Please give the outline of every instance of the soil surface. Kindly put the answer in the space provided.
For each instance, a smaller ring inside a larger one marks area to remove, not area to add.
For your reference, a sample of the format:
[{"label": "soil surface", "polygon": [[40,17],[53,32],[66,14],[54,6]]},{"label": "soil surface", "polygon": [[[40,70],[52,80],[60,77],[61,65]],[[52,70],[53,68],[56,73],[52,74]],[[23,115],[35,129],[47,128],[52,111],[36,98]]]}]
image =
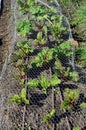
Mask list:
[{"label": "soil surface", "polygon": [[10,9],[11,11],[11,0],[3,0],[2,11],[0,13],[0,72],[1,72],[3,64],[5,61],[5,59],[7,55],[8,49],[10,45],[11,40],[12,38],[10,32],[10,26],[9,28],[11,14]]}]

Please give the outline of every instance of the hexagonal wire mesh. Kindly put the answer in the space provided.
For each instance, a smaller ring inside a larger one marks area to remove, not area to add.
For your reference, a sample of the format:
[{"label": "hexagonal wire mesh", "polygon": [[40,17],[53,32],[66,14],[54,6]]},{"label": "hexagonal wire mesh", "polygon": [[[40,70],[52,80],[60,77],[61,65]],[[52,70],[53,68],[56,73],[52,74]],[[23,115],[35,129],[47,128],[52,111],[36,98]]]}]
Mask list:
[{"label": "hexagonal wire mesh", "polygon": [[[69,130],[73,129],[73,127],[79,126],[84,130],[86,129],[86,109],[74,111],[70,110],[71,111],[61,110],[60,105],[62,101],[64,98],[63,91],[65,87],[67,87],[71,89],[75,88],[76,90],[77,86],[81,89],[81,93],[79,97],[79,101],[85,101],[86,103],[86,97],[85,92],[86,92],[85,88],[86,84],[86,74],[84,70],[74,63],[74,46],[72,49],[73,53],[71,57],[68,58],[67,62],[67,66],[71,66],[71,67],[79,72],[80,78],[79,82],[78,83],[70,82],[70,81],[63,83],[60,85],[59,86],[59,90],[57,90],[57,86],[55,91],[54,92],[54,88],[49,88],[47,95],[43,93],[44,92],[39,89],[35,89],[29,88],[27,90],[27,96],[29,100],[30,98],[30,104],[25,106],[26,107],[24,111],[22,110],[21,105],[18,109],[17,107],[17,111],[16,111],[10,115],[10,118],[13,118],[12,115],[12,114],[15,115],[14,118],[21,122],[20,124],[22,125],[22,117],[24,117],[24,122],[23,122],[25,126],[25,130],[29,129],[32,130]],[[51,79],[51,73],[53,73],[53,65],[55,61],[53,60],[47,64],[41,67],[34,68],[30,68],[28,71],[28,79],[38,79],[39,81],[39,77],[44,75],[45,76],[49,79]],[[67,18],[64,15],[63,18],[63,27],[65,27],[69,30],[67,34],[64,36],[66,40],[70,40],[73,39],[71,31],[70,25]],[[51,119],[44,123],[42,122],[43,118],[46,114],[49,114],[52,109],[56,109],[56,113],[55,114]],[[54,0],[52,4],[51,2],[49,6],[54,6],[58,10],[60,11],[56,14],[58,15],[62,15],[60,6],[56,0]],[[38,48],[35,48],[36,50],[33,55],[34,56],[30,56],[29,60],[32,60],[37,53],[39,52]],[[48,7],[46,0],[41,1],[39,0],[39,2],[43,5]],[[61,57],[62,62],[66,65],[66,61],[64,59],[64,57]],[[52,41],[52,37],[50,37],[50,41],[48,42]],[[15,126],[15,123],[12,125]],[[20,128],[23,130],[22,127]],[[14,119],[13,122],[15,122]],[[6,130],[8,129],[6,128],[5,128]],[[20,110],[21,112],[18,111]],[[25,116],[24,114],[25,111]],[[12,127],[11,129],[13,129]],[[14,112],[14,109],[13,110]],[[16,115],[15,114],[16,112]],[[19,127],[19,124],[18,125]]]}]

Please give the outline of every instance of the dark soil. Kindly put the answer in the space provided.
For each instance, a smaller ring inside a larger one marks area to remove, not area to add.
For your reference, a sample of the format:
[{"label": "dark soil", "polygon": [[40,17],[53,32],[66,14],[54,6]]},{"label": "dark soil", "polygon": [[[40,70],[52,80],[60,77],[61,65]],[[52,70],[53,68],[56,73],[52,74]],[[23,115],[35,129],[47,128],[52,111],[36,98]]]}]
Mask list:
[{"label": "dark soil", "polygon": [[9,26],[10,21],[8,20],[10,20],[11,12],[10,11],[11,5],[10,1],[12,0],[4,0],[3,3],[2,10],[0,12],[0,72],[1,70],[6,57],[8,50],[11,40],[11,38]]}]

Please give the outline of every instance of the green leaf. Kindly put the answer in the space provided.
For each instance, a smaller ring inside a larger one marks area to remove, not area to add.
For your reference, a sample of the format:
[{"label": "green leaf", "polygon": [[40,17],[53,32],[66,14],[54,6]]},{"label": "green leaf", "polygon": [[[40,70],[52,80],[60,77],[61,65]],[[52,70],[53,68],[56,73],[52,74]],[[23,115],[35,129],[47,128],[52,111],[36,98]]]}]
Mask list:
[{"label": "green leaf", "polygon": [[55,115],[56,111],[56,109],[52,109],[50,113],[51,117]]},{"label": "green leaf", "polygon": [[26,99],[26,88],[23,88],[21,91],[20,97],[21,97],[22,102],[26,103],[24,104],[29,104],[29,100]]},{"label": "green leaf", "polygon": [[71,48],[71,42],[70,41],[67,41],[63,42],[63,43],[59,45],[59,50],[60,48],[63,52],[64,51]]},{"label": "green leaf", "polygon": [[61,106],[61,110],[62,109],[70,110],[71,109],[70,102],[68,100],[64,100],[61,104],[60,108]]},{"label": "green leaf", "polygon": [[80,127],[74,127],[73,130],[80,130]]},{"label": "green leaf", "polygon": [[27,83],[28,87],[30,87],[37,88],[39,84],[38,80],[34,80],[36,79],[32,80]]},{"label": "green leaf", "polygon": [[26,89],[24,87],[21,91],[20,96],[19,95],[15,95],[8,100],[8,102],[12,103],[10,102],[16,102],[17,104],[21,104],[22,102],[26,104],[29,104],[29,100],[26,99]]},{"label": "green leaf", "polygon": [[21,94],[20,95],[22,99],[26,98],[26,89],[24,87],[21,91]]},{"label": "green leaf", "polygon": [[53,75],[50,81],[50,85],[53,86],[55,86],[61,83],[61,80],[55,75]]},{"label": "green leaf", "polygon": [[86,103],[84,102],[83,101],[80,105],[81,108],[86,108]]},{"label": "green leaf", "polygon": [[80,90],[78,89],[74,90],[66,89],[65,91],[66,95],[66,99],[72,102],[76,101],[78,99],[80,92]]},{"label": "green leaf", "polygon": [[42,30],[44,31],[45,36],[47,36],[48,29],[47,26],[43,26]]},{"label": "green leaf", "polygon": [[72,80],[76,82],[79,80],[79,76],[78,72],[74,71],[72,72],[70,72],[69,75]]},{"label": "green leaf", "polygon": [[50,119],[50,115],[48,114],[44,116],[42,120],[43,123],[45,123]]},{"label": "green leaf", "polygon": [[45,41],[44,37],[42,40],[41,38],[40,44],[43,45],[44,45],[46,41]]},{"label": "green leaf", "polygon": [[21,79],[19,84],[22,85],[24,85],[25,79]]},{"label": "green leaf", "polygon": [[68,110],[72,108],[73,106],[71,105],[74,105],[79,97],[80,91],[79,89],[73,90],[67,88],[66,90],[65,88],[65,98],[61,105],[61,108],[64,109]]},{"label": "green leaf", "polygon": [[21,104],[21,99],[19,95],[15,95],[11,97],[8,101],[9,103],[16,102],[17,104]]},{"label": "green leaf", "polygon": [[21,91],[20,97],[21,97],[22,102],[26,103],[24,104],[29,104],[29,100],[26,99],[26,89],[24,87]]},{"label": "green leaf", "polygon": [[50,85],[49,81],[48,81],[47,77],[43,76],[41,76],[40,80],[40,84],[42,88],[43,89],[47,89]]},{"label": "green leaf", "polygon": [[51,60],[53,59],[53,53],[54,49],[52,49],[54,48],[50,49],[47,47],[45,48],[40,52],[38,54],[33,60],[32,62],[32,66],[34,64],[38,67],[43,65],[43,63],[47,63]]},{"label": "green leaf", "polygon": [[52,48],[53,49],[49,49],[47,53],[48,59],[49,61],[53,59],[53,57],[54,49]]},{"label": "green leaf", "polygon": [[63,73],[63,67],[61,62],[56,56],[55,60],[56,59],[54,67],[55,71],[62,73]]},{"label": "green leaf", "polygon": [[49,120],[55,115],[56,111],[55,109],[52,109],[50,113],[45,115],[42,120],[43,123],[47,122]]},{"label": "green leaf", "polygon": [[41,40],[42,38],[42,32],[38,32],[37,37],[38,40]]},{"label": "green leaf", "polygon": [[29,19],[25,19],[18,21],[18,26],[17,30],[20,35],[25,37],[28,33],[32,31],[32,27],[30,21],[27,20]]}]

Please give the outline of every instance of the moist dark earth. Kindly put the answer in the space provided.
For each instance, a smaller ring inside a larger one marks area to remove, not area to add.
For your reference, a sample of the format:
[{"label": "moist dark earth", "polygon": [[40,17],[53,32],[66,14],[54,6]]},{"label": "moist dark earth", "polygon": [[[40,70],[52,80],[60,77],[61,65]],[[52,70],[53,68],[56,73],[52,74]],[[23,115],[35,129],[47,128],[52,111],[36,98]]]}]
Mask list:
[{"label": "moist dark earth", "polygon": [[[66,115],[67,115],[70,123],[71,128],[73,128],[75,126],[79,126],[83,129],[80,130],[86,130],[86,109],[81,110],[73,111],[72,110],[66,113],[64,111],[60,110],[61,99],[60,98],[61,94],[59,93],[58,92],[55,96],[55,107],[57,111],[56,116],[53,118],[51,124],[50,122],[51,127],[49,128],[47,128],[47,124],[43,124],[41,123],[42,119],[45,114],[48,114],[52,108],[52,97],[51,90],[50,88],[48,96],[45,96],[40,90],[36,89],[37,90],[29,89],[28,90],[28,99],[29,97],[31,101],[30,105],[27,105],[26,107],[25,126],[25,130],[29,130],[28,129],[30,125],[31,130],[52,130],[53,128],[53,123],[55,126],[55,130],[68,130],[66,119]],[[13,62],[12,60],[13,56],[11,56],[11,60],[9,64],[7,64],[7,68],[5,73],[3,77],[0,82],[0,130],[13,130],[18,127],[18,128],[22,129],[24,105],[17,105],[14,103],[10,104],[7,102],[9,98],[15,94],[16,94],[20,93],[21,89],[24,86],[19,85],[19,79],[15,77],[18,73],[18,69],[13,66]],[[12,17],[11,5],[10,0],[6,0],[5,2],[4,0],[4,6],[2,14],[0,17],[0,68],[2,68],[2,66],[6,57],[7,52],[10,45],[10,43],[12,39],[12,34],[10,34],[9,27],[10,29],[9,19],[11,15]],[[86,73],[82,68],[78,67],[76,67],[76,69],[79,73],[80,76],[80,80],[76,83],[68,81],[63,84],[62,83],[62,87],[69,86],[70,88],[74,88],[76,89],[77,87],[81,89],[80,101],[81,100],[82,100],[86,101]],[[48,71],[45,67],[43,72],[40,74],[45,74],[47,75],[46,71]],[[59,88],[61,87],[60,85]]]},{"label": "moist dark earth", "polygon": [[2,68],[2,67],[6,57],[10,43],[11,39],[10,29],[9,26],[9,21],[10,23],[9,19],[10,21],[11,11],[10,13],[11,4],[10,0],[3,0],[2,8],[0,12],[0,73]]}]

